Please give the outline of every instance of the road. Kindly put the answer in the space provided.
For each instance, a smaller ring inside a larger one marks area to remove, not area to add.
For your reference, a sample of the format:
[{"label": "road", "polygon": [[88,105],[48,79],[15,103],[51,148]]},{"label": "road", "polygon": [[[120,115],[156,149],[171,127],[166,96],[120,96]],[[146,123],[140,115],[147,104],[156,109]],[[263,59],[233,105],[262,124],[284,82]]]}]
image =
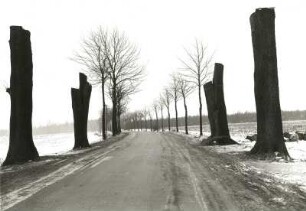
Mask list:
[{"label": "road", "polygon": [[140,132],[131,134],[113,146],[113,150],[91,163],[36,193],[32,196],[10,208],[9,210],[32,210],[113,210],[223,210],[295,210],[305,208],[305,200],[299,199],[290,199],[290,195],[281,189],[265,183],[263,179],[251,174],[241,172],[236,162],[228,157],[219,155],[212,151],[189,143],[185,137],[169,133],[160,133]]}]

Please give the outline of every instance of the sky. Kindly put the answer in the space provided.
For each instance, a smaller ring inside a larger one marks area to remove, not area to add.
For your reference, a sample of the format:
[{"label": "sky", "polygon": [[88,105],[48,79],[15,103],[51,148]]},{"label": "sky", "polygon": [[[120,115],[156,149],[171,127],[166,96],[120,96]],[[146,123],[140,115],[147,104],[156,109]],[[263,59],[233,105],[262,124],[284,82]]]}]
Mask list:
[{"label": "sky", "polygon": [[[78,87],[78,73],[83,68],[70,59],[80,48],[81,41],[91,32],[100,26],[110,29],[117,29],[127,35],[131,41],[141,49],[141,61],[146,67],[146,78],[140,87],[141,91],[131,97],[129,107],[130,111],[146,107],[151,108],[153,102],[159,95],[162,89],[168,85],[170,79],[169,75],[182,67],[179,58],[185,59],[184,48],[190,48],[194,43],[195,39],[201,40],[208,48],[210,54],[214,54],[213,61],[224,64],[224,78],[225,100],[228,113],[255,111],[254,84],[253,76],[254,72],[253,57],[249,17],[258,7],[275,7],[276,19],[276,36],[281,110],[306,110],[305,87],[306,72],[304,63],[306,44],[306,30],[305,26],[306,14],[306,2],[302,0],[279,1],[267,0],[181,0],[84,0],[2,0],[0,7],[0,129],[9,129],[10,99],[4,88],[9,86],[10,70],[9,25],[19,25],[31,32],[31,37],[33,57],[33,126],[37,126],[55,123],[72,122],[73,118],[71,104],[70,87]],[[101,95],[99,86],[93,88],[90,104],[89,119],[98,119],[101,108]],[[198,100],[196,90],[188,99],[189,115],[198,115]],[[183,117],[183,104],[179,102],[179,115]],[[206,114],[205,98],[203,96],[203,113]]]}]

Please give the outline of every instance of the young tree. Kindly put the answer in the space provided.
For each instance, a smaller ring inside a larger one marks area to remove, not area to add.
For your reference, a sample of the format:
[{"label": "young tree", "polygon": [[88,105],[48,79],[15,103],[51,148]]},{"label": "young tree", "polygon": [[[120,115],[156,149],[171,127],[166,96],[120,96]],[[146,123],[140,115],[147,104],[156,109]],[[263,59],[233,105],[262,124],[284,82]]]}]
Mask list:
[{"label": "young tree", "polygon": [[201,93],[202,85],[209,79],[210,73],[209,68],[212,60],[212,56],[208,55],[207,49],[208,48],[203,45],[203,43],[197,40],[195,42],[195,46],[190,50],[185,49],[185,52],[187,56],[186,59],[180,59],[183,65],[183,74],[187,81],[193,83],[198,88],[199,106],[200,129],[200,135],[203,135],[202,124],[202,98]]},{"label": "young tree", "polygon": [[150,123],[150,130],[153,131],[153,122],[152,124],[153,120],[152,114],[150,110],[148,110],[149,119]]},{"label": "young tree", "polygon": [[185,134],[188,134],[188,111],[187,106],[186,99],[188,96],[193,90],[192,84],[186,80],[185,79],[182,75],[179,75],[178,78],[178,82],[179,92],[183,99],[184,104],[185,116]]},{"label": "young tree", "polygon": [[166,88],[163,90],[163,94],[161,98],[163,105],[166,107],[168,116],[168,128],[169,132],[171,130],[170,117],[170,109],[171,95],[170,90],[167,88]]},{"label": "young tree", "polygon": [[20,26],[10,26],[10,38],[9,42],[11,53],[11,67],[10,88],[7,88],[7,91],[10,96],[11,100],[10,132],[8,153],[3,165],[9,165],[39,159],[39,155],[33,141],[32,130],[32,103],[33,71],[32,54],[30,36],[30,32],[24,29]]},{"label": "young tree", "polygon": [[84,70],[88,75],[90,80],[93,85],[101,85],[102,99],[102,136],[104,140],[107,138],[106,133],[106,115],[105,92],[105,87],[108,77],[108,73],[109,69],[108,62],[105,55],[106,50],[104,45],[106,38],[107,40],[106,34],[107,35],[105,31],[100,27],[95,32],[91,32],[87,38],[83,40],[80,51],[76,53],[72,59],[73,60],[80,64],[85,68]]},{"label": "young tree", "polygon": [[163,111],[164,105],[163,101],[163,97],[160,93],[159,102],[158,100],[159,106],[159,107],[161,115],[161,127],[163,133],[164,131],[164,124]]},{"label": "young tree", "polygon": [[112,98],[113,109],[112,120],[112,131],[113,135],[117,135],[119,133],[117,121],[118,113],[118,90],[121,87],[130,86],[135,87],[142,80],[144,71],[144,67],[141,65],[139,65],[139,56],[140,52],[136,46],[130,42],[124,33],[119,33],[116,29],[111,32],[106,34],[106,39],[102,40],[104,41],[103,47],[105,50],[104,55],[107,61],[108,67],[109,68],[108,75],[110,82],[109,82]]},{"label": "young tree", "polygon": [[145,124],[145,128],[147,132],[147,117],[148,117],[150,112],[149,111],[147,108],[145,108],[141,111],[142,113],[144,118]]},{"label": "young tree", "polygon": [[180,97],[182,96],[180,96],[179,87],[179,83],[178,76],[177,74],[173,74],[172,73],[171,78],[172,79],[170,87],[171,91],[170,93],[174,101],[175,109],[175,115],[176,125],[176,129],[177,133],[179,131],[178,124],[178,114],[177,103]]},{"label": "young tree", "polygon": [[159,105],[157,101],[153,103],[153,109],[155,114],[156,120],[156,130],[159,131],[159,125],[158,121],[159,123],[158,114]]}]

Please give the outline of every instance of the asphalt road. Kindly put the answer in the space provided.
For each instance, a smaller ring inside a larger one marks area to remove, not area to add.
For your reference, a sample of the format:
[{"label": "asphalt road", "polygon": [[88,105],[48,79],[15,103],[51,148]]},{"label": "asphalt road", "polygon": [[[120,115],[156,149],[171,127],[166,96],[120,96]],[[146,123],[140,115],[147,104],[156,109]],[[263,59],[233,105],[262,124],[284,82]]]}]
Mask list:
[{"label": "asphalt road", "polygon": [[284,192],[254,175],[240,172],[239,167],[235,161],[215,153],[202,147],[192,145],[183,137],[168,133],[157,133],[144,132],[140,133],[133,133],[109,148],[115,149],[70,175],[41,190],[32,196],[9,209],[21,211],[28,210],[72,210],[76,211],[81,210],[191,210],[295,210],[306,207],[303,200],[289,199],[290,194]]}]

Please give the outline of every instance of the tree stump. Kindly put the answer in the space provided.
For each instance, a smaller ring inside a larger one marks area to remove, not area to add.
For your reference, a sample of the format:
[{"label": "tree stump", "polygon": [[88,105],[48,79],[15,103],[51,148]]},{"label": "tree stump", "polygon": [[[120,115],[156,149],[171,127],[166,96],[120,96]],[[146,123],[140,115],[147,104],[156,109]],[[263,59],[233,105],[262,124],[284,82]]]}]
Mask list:
[{"label": "tree stump", "polygon": [[224,99],[223,82],[223,65],[218,63],[215,64],[213,80],[214,81],[204,84],[204,90],[206,98],[207,107],[208,113],[208,117],[210,124],[211,132],[211,136],[207,139],[202,142],[203,145],[209,145],[214,143],[220,145],[238,144],[234,141],[230,137],[228,126],[227,116],[225,103]]},{"label": "tree stump", "polygon": [[88,140],[87,133],[87,128],[88,116],[90,97],[92,89],[92,87],[87,81],[87,76],[82,73],[79,74],[80,87],[79,89],[71,88],[72,104],[74,120],[74,128],[75,144],[73,149],[77,149],[81,148],[90,147]]},{"label": "tree stump", "polygon": [[278,72],[277,65],[276,45],[275,36],[275,14],[273,8],[264,8],[260,9],[257,9],[250,17],[254,58],[254,65],[255,69],[254,74],[254,86],[257,116],[257,141],[250,153],[255,154],[274,155],[277,153],[287,157],[289,155],[284,142],[283,133],[281,111],[279,97]]},{"label": "tree stump", "polygon": [[10,95],[11,101],[10,131],[9,146],[8,153],[3,165],[7,165],[25,162],[31,160],[35,160],[39,159],[39,155],[33,141],[32,132],[32,104],[33,68],[30,35],[29,31],[25,30],[20,26],[10,26],[10,39],[9,43],[11,51],[11,69],[10,88],[7,89],[8,94]]}]

